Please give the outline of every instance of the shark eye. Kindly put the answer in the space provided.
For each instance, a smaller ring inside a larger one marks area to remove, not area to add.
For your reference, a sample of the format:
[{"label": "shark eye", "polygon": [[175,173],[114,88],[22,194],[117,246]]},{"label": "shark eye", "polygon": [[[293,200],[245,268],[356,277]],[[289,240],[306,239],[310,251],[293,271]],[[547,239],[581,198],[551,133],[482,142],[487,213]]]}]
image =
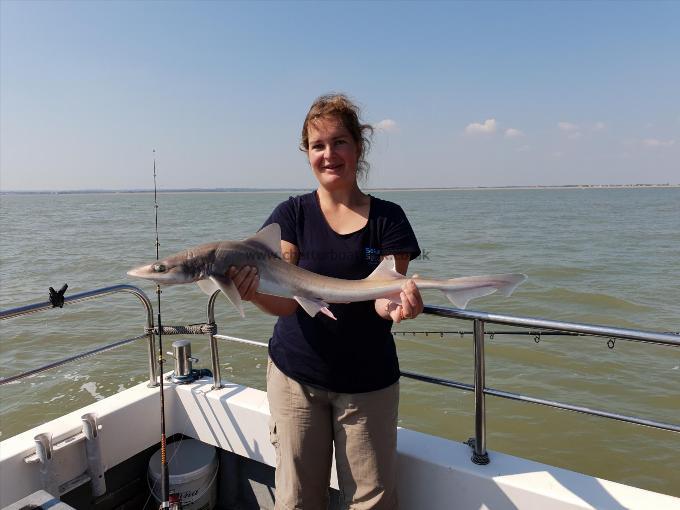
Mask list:
[{"label": "shark eye", "polygon": [[153,267],[154,272],[161,273],[165,272],[166,270],[166,266],[162,264],[155,264]]}]

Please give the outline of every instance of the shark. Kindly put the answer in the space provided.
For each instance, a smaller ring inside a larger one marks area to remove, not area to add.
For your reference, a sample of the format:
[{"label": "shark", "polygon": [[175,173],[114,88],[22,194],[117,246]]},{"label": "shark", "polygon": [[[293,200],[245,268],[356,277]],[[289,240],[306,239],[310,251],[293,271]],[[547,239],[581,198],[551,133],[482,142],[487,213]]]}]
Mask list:
[{"label": "shark", "polygon": [[[329,303],[345,303],[386,298],[401,305],[400,293],[405,282],[408,278],[397,271],[393,254],[384,257],[372,273],[364,279],[356,280],[339,279],[314,273],[284,260],[281,251],[281,230],[278,224],[274,223],[265,227],[254,235],[241,241],[219,241],[198,245],[165,258],[127,271],[129,276],[143,278],[165,285],[191,283],[195,282],[208,296],[220,290],[238,311],[241,317],[245,317],[242,301],[236,286],[228,276],[229,266],[253,266],[257,268],[259,279],[258,292],[293,299],[312,317],[320,313],[336,319],[329,308]],[[465,308],[470,300],[497,292],[508,297],[527,277],[523,274],[496,274],[480,276],[467,276],[450,279],[430,279],[417,276],[411,277],[419,290],[435,289],[441,291],[457,308]]]}]

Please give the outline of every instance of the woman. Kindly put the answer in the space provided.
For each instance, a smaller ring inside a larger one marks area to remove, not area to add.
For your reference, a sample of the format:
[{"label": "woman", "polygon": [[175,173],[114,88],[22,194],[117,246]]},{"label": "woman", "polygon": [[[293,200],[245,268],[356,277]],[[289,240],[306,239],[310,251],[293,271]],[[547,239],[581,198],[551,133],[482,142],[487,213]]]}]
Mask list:
[{"label": "woman", "polygon": [[[251,301],[264,311],[279,316],[269,347],[267,389],[271,413],[271,439],[277,454],[276,485],[276,509],[326,509],[334,443],[339,485],[346,505],[355,509],[396,509],[396,431],[399,391],[399,370],[394,341],[390,331],[392,323],[416,317],[423,309],[422,299],[412,280],[406,282],[400,295],[400,305],[383,298],[368,302],[329,305],[337,321],[322,314],[310,318],[294,300],[257,293],[258,277],[255,267],[230,268],[230,274],[243,299]],[[395,255],[397,271],[406,275],[409,261],[420,253],[416,238],[404,213],[398,205],[367,195],[360,190],[358,180],[369,168],[365,160],[371,126],[359,122],[358,109],[344,94],[319,97],[311,107],[303,125],[301,146],[319,183],[316,192],[291,198],[278,206],[264,224],[279,223],[282,233],[281,249],[284,259],[317,273],[345,279],[359,279],[367,277],[385,255]]]}]

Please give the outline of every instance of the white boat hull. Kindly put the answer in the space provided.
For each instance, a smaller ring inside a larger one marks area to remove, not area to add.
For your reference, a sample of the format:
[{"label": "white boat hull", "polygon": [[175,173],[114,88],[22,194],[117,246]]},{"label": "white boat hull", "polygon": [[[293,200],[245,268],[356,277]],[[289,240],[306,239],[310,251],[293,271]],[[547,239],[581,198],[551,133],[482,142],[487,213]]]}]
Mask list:
[{"label": "white boat hull", "polygon": [[[470,460],[471,450],[467,445],[401,428],[398,435],[400,504],[401,510],[474,509],[635,509],[680,510],[680,499],[491,451],[491,463],[485,466],[474,465]],[[101,447],[105,470],[109,470],[159,442],[159,406],[158,389],[141,384],[15,436],[0,443],[0,509],[43,488],[39,463],[26,463],[25,459],[35,452],[34,436],[46,432],[52,433],[55,444],[81,431],[81,415],[96,412],[100,426]],[[268,466],[274,466],[275,454],[269,440],[269,409],[265,392],[227,382],[221,390],[211,390],[211,380],[202,380],[190,385],[166,386],[166,431],[168,436],[183,434]],[[56,482],[66,491],[74,486],[70,482],[87,471],[84,443],[73,442],[55,451],[52,464],[55,469]],[[221,498],[229,499],[226,493],[231,488],[221,487]],[[261,508],[268,508],[268,501],[259,501]],[[331,486],[337,488],[334,469]]]}]

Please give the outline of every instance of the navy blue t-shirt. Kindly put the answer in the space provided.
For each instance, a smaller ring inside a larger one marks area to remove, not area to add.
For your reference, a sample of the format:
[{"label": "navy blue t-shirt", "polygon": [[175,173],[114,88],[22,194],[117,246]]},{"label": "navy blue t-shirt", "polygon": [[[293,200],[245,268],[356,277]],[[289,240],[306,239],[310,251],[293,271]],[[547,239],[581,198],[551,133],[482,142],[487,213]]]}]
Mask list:
[{"label": "navy blue t-shirt", "polygon": [[[392,322],[382,318],[376,313],[373,300],[343,304],[329,304],[336,321],[320,313],[311,318],[300,306],[293,315],[278,318],[269,346],[269,356],[281,371],[298,382],[336,392],[355,393],[379,390],[396,382],[400,376],[395,344],[391,332]],[[411,260],[421,253],[414,233],[403,210],[396,204],[371,196],[368,223],[361,230],[348,234],[338,234],[330,227],[322,213],[316,192],[294,197],[278,205],[264,224],[278,223],[281,227],[282,239],[296,245],[300,253],[299,267],[327,276],[348,279],[364,279],[376,268],[382,255],[409,253]]]}]

